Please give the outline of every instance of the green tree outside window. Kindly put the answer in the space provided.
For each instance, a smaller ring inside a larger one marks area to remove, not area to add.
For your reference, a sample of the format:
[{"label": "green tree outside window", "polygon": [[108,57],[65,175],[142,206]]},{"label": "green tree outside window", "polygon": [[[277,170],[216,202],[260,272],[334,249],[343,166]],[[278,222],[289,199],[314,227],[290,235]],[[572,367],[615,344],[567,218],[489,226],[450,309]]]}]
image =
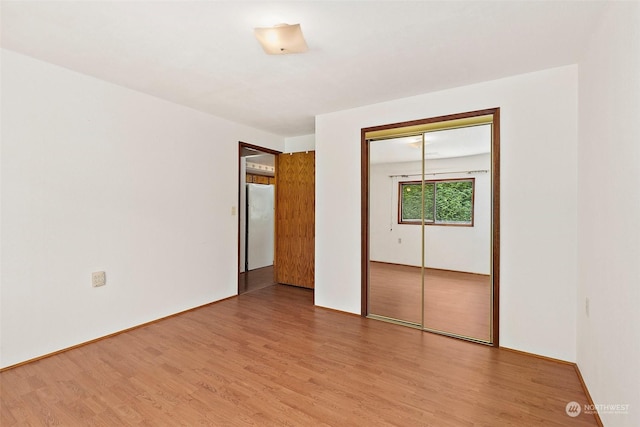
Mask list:
[{"label": "green tree outside window", "polygon": [[[474,179],[464,179],[460,180],[424,181],[424,223],[432,224],[473,225],[473,201]],[[421,207],[423,186],[421,181],[400,182],[400,192],[401,196],[400,203],[400,223],[421,223],[422,211]]]}]

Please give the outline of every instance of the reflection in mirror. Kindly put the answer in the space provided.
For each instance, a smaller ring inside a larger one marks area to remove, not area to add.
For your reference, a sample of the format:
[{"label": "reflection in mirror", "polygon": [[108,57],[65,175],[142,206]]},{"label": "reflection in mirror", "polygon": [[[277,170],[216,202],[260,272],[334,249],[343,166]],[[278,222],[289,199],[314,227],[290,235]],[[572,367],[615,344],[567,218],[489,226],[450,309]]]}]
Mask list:
[{"label": "reflection in mirror", "polygon": [[425,134],[425,182],[433,182],[435,189],[433,223],[425,228],[424,267],[424,328],[430,330],[466,337],[487,342],[491,340],[491,179],[491,124],[444,130]]},{"label": "reflection in mirror", "polygon": [[403,321],[429,330],[486,342],[491,342],[492,295],[491,290],[492,203],[491,160],[492,124],[429,131],[423,134],[373,141],[369,145],[369,247],[369,314]]},{"label": "reflection in mirror", "polygon": [[421,270],[422,238],[421,225],[403,226],[398,225],[397,212],[398,183],[400,178],[398,171],[411,175],[411,179],[419,180],[422,168],[422,135],[416,137],[370,141],[370,178],[369,185],[370,217],[369,306],[369,314],[397,320],[419,326],[422,326],[422,285]]}]

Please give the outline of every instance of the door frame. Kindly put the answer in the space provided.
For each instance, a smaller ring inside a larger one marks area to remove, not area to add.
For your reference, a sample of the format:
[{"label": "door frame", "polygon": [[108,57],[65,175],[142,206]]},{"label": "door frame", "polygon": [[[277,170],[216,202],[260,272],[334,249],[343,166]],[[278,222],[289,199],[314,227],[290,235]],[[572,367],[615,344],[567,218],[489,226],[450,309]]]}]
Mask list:
[{"label": "door frame", "polygon": [[[369,263],[370,250],[369,227],[369,142],[365,137],[368,132],[387,130],[397,128],[425,125],[432,123],[471,118],[481,116],[492,115],[492,142],[491,157],[492,191],[492,283],[492,341],[489,345],[499,348],[500,278],[500,107],[492,108],[461,113],[371,127],[361,129],[361,316],[365,317],[368,313]],[[455,337],[455,335],[444,334]]]},{"label": "door frame", "polygon": [[[240,186],[242,179],[242,171],[241,164],[243,155],[243,149],[246,148],[266,154],[270,154],[275,156],[275,162],[274,160],[275,170],[274,174],[277,178],[278,168],[278,155],[283,153],[280,151],[276,150],[241,141],[239,141],[238,150],[238,174],[237,187],[238,191],[237,200],[237,215],[238,213],[237,223],[237,293],[240,293],[241,248],[241,208],[241,193],[243,190]],[[278,208],[275,199],[274,201],[276,214]],[[274,243],[275,241],[275,235],[278,229],[274,229]],[[275,274],[276,265],[274,263],[274,278],[276,277]],[[246,220],[246,212],[245,214],[245,222]]]}]

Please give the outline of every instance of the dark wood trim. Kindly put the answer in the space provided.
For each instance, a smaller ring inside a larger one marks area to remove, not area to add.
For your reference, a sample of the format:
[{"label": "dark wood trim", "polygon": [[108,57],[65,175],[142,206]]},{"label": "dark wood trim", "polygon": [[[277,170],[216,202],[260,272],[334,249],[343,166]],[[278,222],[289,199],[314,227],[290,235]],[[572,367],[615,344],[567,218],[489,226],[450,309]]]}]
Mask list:
[{"label": "dark wood trim", "polygon": [[363,137],[368,132],[378,131],[397,128],[424,125],[432,123],[449,121],[474,117],[488,115],[495,115],[495,112],[499,110],[499,108],[488,108],[490,109],[477,110],[464,113],[460,113],[415,120],[382,125],[364,128],[362,130]]},{"label": "dark wood trim", "polygon": [[368,267],[369,255],[369,142],[365,138],[366,130],[362,128],[361,133],[361,224],[361,316],[367,316],[368,312],[368,293],[369,271]]},{"label": "dark wood trim", "polygon": [[0,369],[0,373],[12,369],[45,359],[59,354],[97,342],[114,337],[121,334],[141,328],[178,316],[212,305],[234,298],[237,298],[237,294],[232,296],[191,308],[147,322],[112,333],[87,341],[46,354],[20,362]]},{"label": "dark wood trim", "polygon": [[492,213],[493,217],[492,224],[492,253],[493,297],[493,305],[492,340],[494,347],[499,347],[499,340],[500,336],[499,332],[500,298],[500,107],[490,110],[493,116],[492,133],[493,131],[491,176],[492,182]]},{"label": "dark wood trim", "polygon": [[[240,229],[240,214],[242,207],[240,206],[241,202],[241,193],[240,182],[242,182],[242,174],[241,165],[243,148],[249,148],[267,154],[271,154],[275,156],[275,162],[274,160],[275,170],[274,175],[277,176],[278,165],[277,160],[278,154],[282,154],[282,152],[252,144],[241,141],[239,141],[238,152],[238,174],[237,187],[238,191],[237,206],[237,263],[237,292],[240,293],[240,275],[241,265],[240,246],[241,248],[240,239],[241,234]],[[276,270],[276,266],[274,263],[274,279],[275,281]],[[277,229],[274,229],[274,234],[277,233]],[[277,210],[277,205],[273,207]]]},{"label": "dark wood trim", "polygon": [[499,347],[499,316],[500,308],[499,304],[500,252],[500,127],[500,107],[472,111],[429,118],[369,127],[361,129],[361,255],[361,310],[362,316],[366,316],[368,311],[368,293],[369,225],[369,144],[365,136],[367,132],[371,132],[403,127],[424,125],[432,123],[449,121],[487,115],[492,115],[492,168],[491,172],[492,186],[492,269],[493,281],[492,304],[493,316],[491,340],[490,346]]},{"label": "dark wood trim", "polygon": [[241,193],[243,189],[241,188],[242,176],[242,166],[241,168],[242,160],[243,142],[240,141],[238,147],[237,170],[238,168],[237,191],[237,207],[236,211],[237,215],[237,265],[236,269],[237,273],[237,293],[240,294],[241,255],[241,213],[242,209],[241,204]]},{"label": "dark wood trim", "polygon": [[241,141],[239,141],[239,148],[248,148],[262,152],[266,154],[278,155],[283,153],[281,151],[275,150],[252,144]]}]

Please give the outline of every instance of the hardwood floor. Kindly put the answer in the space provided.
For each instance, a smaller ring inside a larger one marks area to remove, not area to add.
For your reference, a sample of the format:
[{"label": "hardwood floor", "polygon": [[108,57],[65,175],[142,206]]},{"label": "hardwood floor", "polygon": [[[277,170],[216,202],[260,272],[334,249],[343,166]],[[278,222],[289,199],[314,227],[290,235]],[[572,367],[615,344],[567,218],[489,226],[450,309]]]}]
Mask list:
[{"label": "hardwood floor", "polygon": [[263,288],[274,284],[274,265],[255,269],[243,273],[239,273],[239,280],[238,293],[241,294]]},{"label": "hardwood floor", "polygon": [[[424,326],[427,328],[473,338],[490,342],[491,297],[490,276],[442,270],[425,269],[424,318]],[[422,323],[422,296],[420,268],[408,266],[375,262],[370,262],[369,297],[369,305],[370,313],[406,321],[418,324]]]},{"label": "hardwood floor", "polygon": [[144,426],[210,425],[215,426],[516,426],[597,426],[594,417],[583,413],[574,419],[564,413],[567,402],[588,403],[573,366],[522,354],[458,340],[313,306],[313,291],[278,284],[216,303],[0,373],[1,423],[3,427],[20,425],[111,426],[127,425]]}]

